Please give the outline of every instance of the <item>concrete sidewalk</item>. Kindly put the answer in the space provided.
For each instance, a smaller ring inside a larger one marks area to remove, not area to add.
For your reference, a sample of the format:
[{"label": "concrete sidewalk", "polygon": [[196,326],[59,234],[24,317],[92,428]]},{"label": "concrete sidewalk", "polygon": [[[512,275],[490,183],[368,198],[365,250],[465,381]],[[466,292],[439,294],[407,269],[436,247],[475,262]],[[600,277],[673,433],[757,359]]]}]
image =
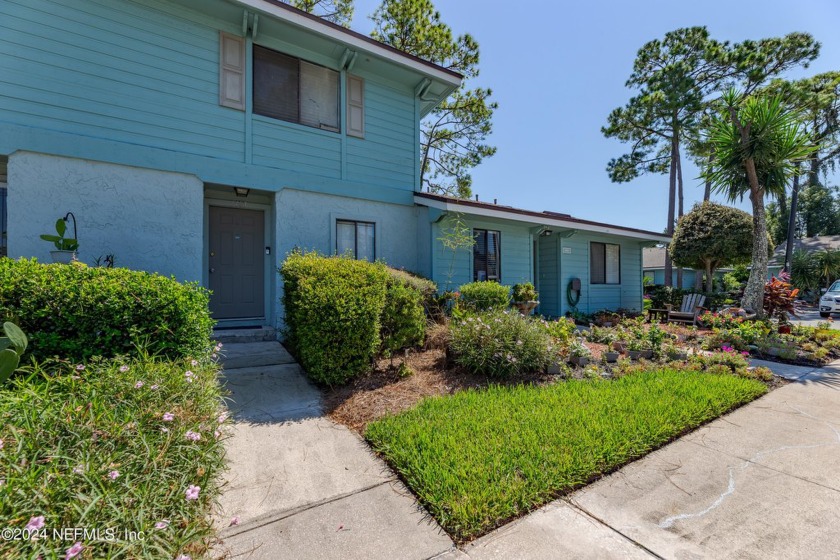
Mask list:
[{"label": "concrete sidewalk", "polygon": [[840,363],[821,369],[762,363],[795,381],[592,484],[470,544],[464,550],[448,553],[446,558],[497,559],[566,558],[803,558],[835,558],[840,550],[840,408]]},{"label": "concrete sidewalk", "polygon": [[[388,467],[371,453],[365,443],[350,430],[322,416],[319,391],[307,381],[300,368],[278,342],[259,342],[225,346],[226,364],[224,379],[233,400],[230,406],[235,421],[226,445],[229,470],[215,519],[222,541],[214,549],[213,558],[272,559],[426,559],[454,549],[451,539],[416,505],[414,497],[399,483]],[[238,518],[238,524],[230,526],[232,518]]]}]

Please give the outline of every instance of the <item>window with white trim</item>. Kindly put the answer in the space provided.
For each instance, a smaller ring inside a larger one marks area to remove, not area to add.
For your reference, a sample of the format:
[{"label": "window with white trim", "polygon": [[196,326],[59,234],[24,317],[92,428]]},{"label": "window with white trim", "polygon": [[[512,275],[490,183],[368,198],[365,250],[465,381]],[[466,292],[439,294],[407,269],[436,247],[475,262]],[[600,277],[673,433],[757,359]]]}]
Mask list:
[{"label": "window with white trim", "polygon": [[253,45],[253,112],[268,117],[335,132],[340,132],[340,111],[339,72],[313,63],[260,46]]},{"label": "window with white trim", "polygon": [[375,260],[375,223],[349,220],[336,220],[336,252],[340,255],[349,255],[358,260],[366,260],[372,262]]},{"label": "window with white trim", "polygon": [[473,263],[474,281],[500,281],[500,232],[498,231],[479,229],[474,229],[473,232],[475,243],[473,247]]},{"label": "window with white trim", "polygon": [[621,283],[620,272],[620,245],[614,244],[595,242],[590,242],[590,284],[611,284],[616,285]]}]

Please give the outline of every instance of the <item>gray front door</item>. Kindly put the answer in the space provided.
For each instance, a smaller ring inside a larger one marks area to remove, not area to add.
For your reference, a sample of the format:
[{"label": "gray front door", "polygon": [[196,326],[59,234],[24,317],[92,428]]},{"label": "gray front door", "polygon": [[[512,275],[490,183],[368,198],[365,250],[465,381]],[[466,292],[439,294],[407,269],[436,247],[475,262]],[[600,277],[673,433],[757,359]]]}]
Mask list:
[{"label": "gray front door", "polygon": [[264,318],[264,212],[260,210],[248,210],[211,206],[209,210],[210,214],[210,256],[209,260],[210,272],[210,288],[213,292],[210,303],[213,316],[216,320],[227,319]]}]

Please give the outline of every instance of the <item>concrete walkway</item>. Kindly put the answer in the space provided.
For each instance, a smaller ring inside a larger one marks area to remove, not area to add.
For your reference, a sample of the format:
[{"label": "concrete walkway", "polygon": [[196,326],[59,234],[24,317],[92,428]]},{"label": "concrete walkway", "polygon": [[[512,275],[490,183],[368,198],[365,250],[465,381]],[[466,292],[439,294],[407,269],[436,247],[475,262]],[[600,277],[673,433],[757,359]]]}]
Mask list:
[{"label": "concrete walkway", "polygon": [[[363,440],[346,428],[322,416],[319,391],[308,383],[299,366],[278,342],[258,342],[225,345],[225,382],[233,400],[230,406],[235,421],[226,446],[229,471],[215,520],[221,531],[222,542],[214,549],[214,558],[273,559],[392,559],[428,559],[455,548],[447,535],[416,505],[413,497],[396,479],[392,472],[369,451]],[[235,516],[239,524],[229,526]]]},{"label": "concrete walkway", "polygon": [[[840,361],[824,369],[804,368],[757,361],[793,382],[568,496],[458,549],[355,434],[321,416],[318,390],[310,386],[295,363],[276,342],[258,346],[227,348],[228,355],[227,386],[233,393],[236,422],[227,445],[231,470],[217,517],[223,541],[215,550],[216,557],[264,559],[524,559],[565,558],[587,559],[664,558],[824,558],[837,556],[840,540]],[[227,527],[233,516],[239,516],[239,525]]]},{"label": "concrete walkway", "polygon": [[448,553],[445,558],[495,559],[568,558],[674,558],[803,559],[838,557],[840,542],[840,361],[824,369],[800,368],[767,362],[755,365],[766,365],[794,382],[698,430],[562,500],[553,503],[470,544],[465,549]]}]

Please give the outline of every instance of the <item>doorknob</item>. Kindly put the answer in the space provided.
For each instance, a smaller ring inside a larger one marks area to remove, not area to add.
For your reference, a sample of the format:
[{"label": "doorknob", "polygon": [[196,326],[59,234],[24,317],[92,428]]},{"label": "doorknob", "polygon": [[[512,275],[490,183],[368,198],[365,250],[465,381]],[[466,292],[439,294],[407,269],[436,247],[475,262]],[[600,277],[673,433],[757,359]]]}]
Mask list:
[{"label": "doorknob", "polygon": [[210,273],[214,273],[215,272],[215,268],[212,268],[212,266],[209,270]]}]

